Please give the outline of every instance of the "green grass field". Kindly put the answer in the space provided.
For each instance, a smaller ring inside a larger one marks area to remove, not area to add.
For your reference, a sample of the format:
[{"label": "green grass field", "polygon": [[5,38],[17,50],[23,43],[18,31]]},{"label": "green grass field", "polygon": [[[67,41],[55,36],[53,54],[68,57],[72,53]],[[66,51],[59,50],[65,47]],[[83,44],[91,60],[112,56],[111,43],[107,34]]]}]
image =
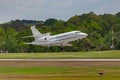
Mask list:
[{"label": "green grass field", "polygon": [[[12,76],[9,78],[13,79],[17,79],[17,80],[21,79],[22,80],[22,79],[29,80],[42,80],[40,79],[45,80],[120,80],[120,67],[95,67],[91,68],[87,67],[0,67],[0,75],[1,79],[6,79],[8,75],[9,76]],[[101,72],[105,73],[103,75],[99,75],[100,71]],[[24,77],[25,76],[27,77]],[[13,77],[15,78],[12,78]]]},{"label": "green grass field", "polygon": [[[0,80],[120,80],[120,68],[119,66],[115,67],[108,66],[96,67],[60,67],[56,66],[52,67],[47,66],[43,67],[37,66],[4,66],[0,66]],[[1,59],[8,58],[110,58],[114,59],[115,58],[119,59],[120,57],[120,50],[112,50],[110,51],[100,51],[82,52],[70,52],[52,53],[1,53],[0,56]],[[99,75],[100,71],[101,72],[105,73],[103,75]],[[16,63],[15,65],[17,65]]]},{"label": "green grass field", "polygon": [[112,50],[110,51],[98,51],[84,52],[58,52],[54,53],[56,52],[52,53],[1,53],[0,56],[1,60],[3,58],[120,58],[120,50]]}]

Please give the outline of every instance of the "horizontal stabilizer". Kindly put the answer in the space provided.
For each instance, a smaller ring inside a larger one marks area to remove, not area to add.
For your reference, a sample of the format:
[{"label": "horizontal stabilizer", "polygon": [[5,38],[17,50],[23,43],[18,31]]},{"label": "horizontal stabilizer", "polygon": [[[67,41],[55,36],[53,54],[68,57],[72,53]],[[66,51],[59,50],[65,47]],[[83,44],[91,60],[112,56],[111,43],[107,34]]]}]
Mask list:
[{"label": "horizontal stabilizer", "polygon": [[32,43],[24,43],[27,44],[34,44]]},{"label": "horizontal stabilizer", "polygon": [[41,35],[32,35],[30,36],[25,36],[21,38],[24,38],[35,37],[39,37]]}]

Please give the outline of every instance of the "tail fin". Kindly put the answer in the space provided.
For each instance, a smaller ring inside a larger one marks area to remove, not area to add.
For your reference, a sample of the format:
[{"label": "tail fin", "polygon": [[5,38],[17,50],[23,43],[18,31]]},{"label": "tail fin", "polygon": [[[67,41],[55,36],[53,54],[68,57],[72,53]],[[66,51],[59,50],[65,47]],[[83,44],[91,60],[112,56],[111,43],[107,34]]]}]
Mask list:
[{"label": "tail fin", "polygon": [[36,26],[32,26],[31,29],[32,32],[35,39],[35,41],[36,39],[37,41],[42,34],[34,27]]}]

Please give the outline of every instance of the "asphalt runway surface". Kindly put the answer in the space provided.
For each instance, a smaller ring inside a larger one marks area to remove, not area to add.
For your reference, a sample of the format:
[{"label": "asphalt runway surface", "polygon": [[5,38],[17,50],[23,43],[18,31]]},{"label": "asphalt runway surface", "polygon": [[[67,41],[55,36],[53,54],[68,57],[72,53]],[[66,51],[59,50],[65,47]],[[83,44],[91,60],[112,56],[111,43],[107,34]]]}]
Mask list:
[{"label": "asphalt runway surface", "polygon": [[0,59],[0,61],[120,61],[120,59]]},{"label": "asphalt runway surface", "polygon": [[15,66],[17,67],[24,66],[28,67],[33,66],[40,66],[45,67],[43,66],[58,67],[119,67],[120,65],[120,59],[0,59],[0,66]]}]

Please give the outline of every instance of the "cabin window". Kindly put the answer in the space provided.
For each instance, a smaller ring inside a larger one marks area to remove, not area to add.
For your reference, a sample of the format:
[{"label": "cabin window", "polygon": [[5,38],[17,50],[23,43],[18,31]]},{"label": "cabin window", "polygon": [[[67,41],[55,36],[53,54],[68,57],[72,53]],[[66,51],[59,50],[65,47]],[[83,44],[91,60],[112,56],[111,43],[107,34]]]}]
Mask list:
[{"label": "cabin window", "polygon": [[47,40],[47,38],[44,39]]}]

